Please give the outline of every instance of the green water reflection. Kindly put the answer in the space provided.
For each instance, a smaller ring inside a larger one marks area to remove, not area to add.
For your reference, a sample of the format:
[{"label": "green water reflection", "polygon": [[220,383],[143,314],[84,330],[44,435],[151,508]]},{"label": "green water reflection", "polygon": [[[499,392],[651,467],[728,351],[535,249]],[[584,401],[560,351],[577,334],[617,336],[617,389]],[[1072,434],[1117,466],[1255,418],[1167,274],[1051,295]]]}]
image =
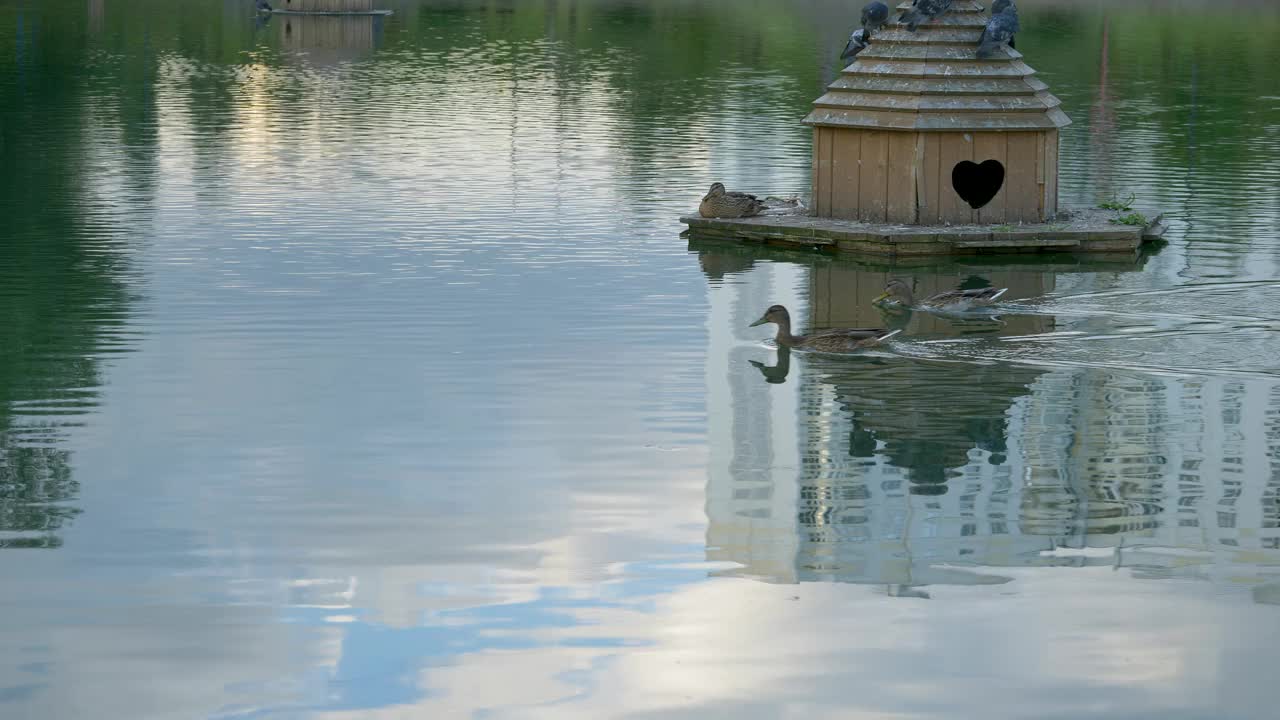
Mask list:
[{"label": "green water reflection", "polygon": [[[127,323],[130,300],[123,278],[129,266],[109,229],[98,226],[90,196],[97,192],[85,179],[83,114],[84,89],[76,70],[81,57],[66,46],[58,27],[41,13],[6,7],[0,23],[4,28],[5,46],[0,101],[5,110],[0,137],[0,212],[5,217],[0,253],[0,547],[58,547],[62,528],[81,511],[75,504],[79,489],[70,452],[65,446],[67,430],[83,424],[83,415],[96,407],[101,374],[100,357],[121,349],[118,333]],[[121,123],[137,134],[139,124]]]}]

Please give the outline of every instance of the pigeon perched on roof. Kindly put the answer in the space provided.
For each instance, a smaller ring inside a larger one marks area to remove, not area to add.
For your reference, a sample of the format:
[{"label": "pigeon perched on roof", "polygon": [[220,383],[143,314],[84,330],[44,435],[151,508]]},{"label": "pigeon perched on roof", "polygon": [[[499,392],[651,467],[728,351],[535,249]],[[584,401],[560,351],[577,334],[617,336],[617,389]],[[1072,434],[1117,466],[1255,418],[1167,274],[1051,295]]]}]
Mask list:
[{"label": "pigeon perched on roof", "polygon": [[871,38],[870,32],[864,28],[860,28],[851,34],[849,41],[841,55],[841,59],[848,60],[853,58],[870,44]]},{"label": "pigeon perched on roof", "polygon": [[915,32],[921,22],[939,17],[951,8],[953,0],[913,0],[913,7],[909,10],[902,13],[898,19],[898,23],[905,23],[909,32]]},{"label": "pigeon perched on roof", "polygon": [[990,58],[1001,46],[1011,43],[1015,35],[1020,29],[1016,8],[1011,1],[1001,11],[993,16],[986,25],[981,37],[977,57],[981,59]]},{"label": "pigeon perched on roof", "polygon": [[[1017,9],[1013,1],[1014,0],[995,0],[991,7],[993,17],[1001,13],[1007,8],[1012,8],[1016,15]],[[1011,37],[1008,43],[1009,47],[1016,49],[1014,38]]]},{"label": "pigeon perched on roof", "polygon": [[885,3],[876,0],[866,4],[861,11],[861,24],[862,28],[870,33],[877,31],[888,21],[889,9]]}]

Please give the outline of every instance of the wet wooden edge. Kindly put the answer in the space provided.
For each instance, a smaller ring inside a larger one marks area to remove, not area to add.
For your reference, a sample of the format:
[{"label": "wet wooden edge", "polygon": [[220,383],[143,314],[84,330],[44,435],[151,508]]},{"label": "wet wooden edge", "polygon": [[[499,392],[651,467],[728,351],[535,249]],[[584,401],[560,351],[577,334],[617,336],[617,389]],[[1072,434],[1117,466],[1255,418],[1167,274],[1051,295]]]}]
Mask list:
[{"label": "wet wooden edge", "polygon": [[1151,213],[1152,220],[1144,227],[1112,224],[1108,215],[1092,212],[1093,216],[1083,221],[1066,219],[1044,223],[1008,225],[941,225],[933,226],[871,223],[806,215],[769,215],[740,219],[681,217],[690,237],[830,250],[840,252],[887,256],[926,256],[992,253],[1034,253],[1043,252],[1089,254],[1116,252],[1136,252],[1144,243],[1161,240],[1168,227],[1161,213]]}]

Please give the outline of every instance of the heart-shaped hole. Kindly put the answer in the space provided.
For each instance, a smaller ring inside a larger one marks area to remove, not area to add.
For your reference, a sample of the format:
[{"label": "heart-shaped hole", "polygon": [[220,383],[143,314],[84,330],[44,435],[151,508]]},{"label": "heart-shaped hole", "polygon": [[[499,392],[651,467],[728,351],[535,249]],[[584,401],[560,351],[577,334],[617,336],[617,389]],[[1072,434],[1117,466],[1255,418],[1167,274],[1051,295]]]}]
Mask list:
[{"label": "heart-shaped hole", "polygon": [[1005,168],[998,160],[988,160],[978,164],[968,161],[959,162],[953,170],[952,177],[953,186],[958,195],[974,209],[982,208],[996,196],[1002,187],[1005,175]]}]

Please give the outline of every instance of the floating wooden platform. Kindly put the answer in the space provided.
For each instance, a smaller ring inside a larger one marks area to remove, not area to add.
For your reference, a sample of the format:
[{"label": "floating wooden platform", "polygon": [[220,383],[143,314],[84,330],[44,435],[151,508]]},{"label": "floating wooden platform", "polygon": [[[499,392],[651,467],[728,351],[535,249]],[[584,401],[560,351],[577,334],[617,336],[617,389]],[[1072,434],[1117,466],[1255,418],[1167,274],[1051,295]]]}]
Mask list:
[{"label": "floating wooden platform", "polygon": [[1134,254],[1115,252],[1081,253],[1077,252],[993,253],[954,255],[906,255],[897,257],[881,255],[833,252],[827,247],[816,248],[740,242],[742,241],[689,236],[687,246],[689,252],[710,253],[722,258],[729,257],[740,258],[745,266],[755,261],[786,262],[817,267],[838,266],[869,272],[893,273],[908,270],[920,272],[950,272],[962,267],[978,273],[1003,272],[1043,272],[1061,273],[1084,272],[1134,272],[1142,270],[1152,258],[1160,253],[1166,243],[1160,242],[1147,242]]},{"label": "floating wooden platform", "polygon": [[1160,214],[1147,214],[1151,219],[1146,227],[1112,223],[1123,213],[1098,209],[1062,212],[1054,222],[1010,225],[962,225],[938,226],[879,224],[798,214],[769,214],[743,219],[717,219],[689,216],[679,219],[689,227],[688,235],[694,238],[732,240],[893,257],[1051,252],[1056,253],[1089,254],[1114,252],[1134,253],[1146,242],[1161,239],[1166,227]]}]

